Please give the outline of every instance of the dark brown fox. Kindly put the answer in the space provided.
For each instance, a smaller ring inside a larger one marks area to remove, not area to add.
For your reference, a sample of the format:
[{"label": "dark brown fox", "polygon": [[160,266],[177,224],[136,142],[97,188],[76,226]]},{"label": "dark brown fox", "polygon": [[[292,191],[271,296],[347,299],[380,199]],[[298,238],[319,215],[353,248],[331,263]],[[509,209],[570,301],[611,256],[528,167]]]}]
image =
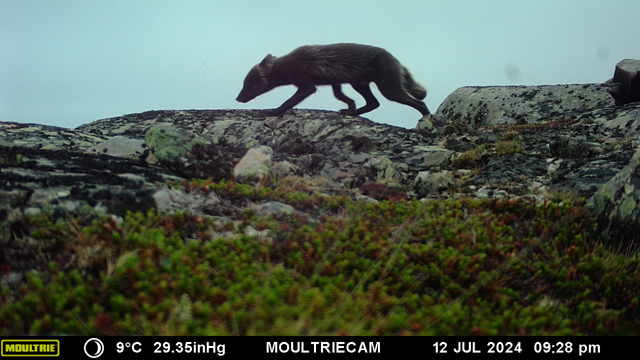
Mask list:
[{"label": "dark brown fox", "polygon": [[[426,89],[416,82],[407,68],[401,65],[397,59],[384,49],[372,46],[347,43],[327,45],[303,46],[284,56],[277,58],[269,54],[261,62],[250,70],[244,81],[244,86],[236,100],[245,103],[279,86],[292,84],[298,87],[297,92],[289,99],[276,109],[264,111],[265,116],[277,116],[292,108],[316,91],[316,85],[331,85],[336,98],[347,104],[348,108],[339,113],[347,115],[359,115],[375,109],[380,106],[369,87],[369,82],[375,82],[380,92],[388,99],[413,107],[424,115],[431,114],[422,99],[426,98]],[[363,107],[356,109],[354,101],[342,93],[341,88],[342,83],[348,83],[367,100]]]}]

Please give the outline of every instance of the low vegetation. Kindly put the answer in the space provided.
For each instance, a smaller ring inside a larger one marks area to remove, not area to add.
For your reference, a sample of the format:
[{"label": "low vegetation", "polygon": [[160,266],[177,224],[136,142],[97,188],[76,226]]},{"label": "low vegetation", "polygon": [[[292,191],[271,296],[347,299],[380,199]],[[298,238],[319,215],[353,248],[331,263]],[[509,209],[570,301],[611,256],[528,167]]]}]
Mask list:
[{"label": "low vegetation", "polygon": [[498,143],[486,143],[460,154],[454,159],[453,164],[455,167],[462,168],[475,168],[480,167],[490,160],[502,156],[506,156],[525,152],[522,146],[516,141],[503,141]]},{"label": "low vegetation", "polygon": [[[129,214],[121,221],[106,217],[92,221],[77,219],[54,223],[48,214],[25,219],[31,240],[51,243],[44,270],[27,272],[27,281],[15,287],[3,286],[0,296],[0,335],[40,335],[63,334],[94,335],[539,335],[640,335],[640,261],[636,254],[609,247],[606,240],[597,237],[594,222],[581,199],[559,197],[540,205],[526,200],[453,199],[437,201],[383,201],[376,203],[353,202],[346,197],[271,188],[256,188],[230,182],[191,181],[172,185],[186,191],[216,194],[223,202],[241,208],[226,218],[179,213],[167,217],[154,212]],[[260,215],[247,202],[280,201],[295,207],[300,213]],[[235,236],[219,237],[221,232],[231,232]]]}]

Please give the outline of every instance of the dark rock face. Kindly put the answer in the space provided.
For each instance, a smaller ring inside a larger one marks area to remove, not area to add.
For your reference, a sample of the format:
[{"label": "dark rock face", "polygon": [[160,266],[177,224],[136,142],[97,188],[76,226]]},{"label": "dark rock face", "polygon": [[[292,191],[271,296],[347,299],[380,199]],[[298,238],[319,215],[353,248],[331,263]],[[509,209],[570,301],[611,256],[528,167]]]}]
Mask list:
[{"label": "dark rock face", "polygon": [[616,100],[623,104],[640,101],[640,77],[637,75],[640,70],[640,60],[625,59],[617,64],[612,82],[620,85],[620,90],[614,93]]},{"label": "dark rock face", "polygon": [[547,165],[545,161],[534,157],[529,157],[523,154],[515,154],[504,156],[493,159],[488,162],[485,167],[470,183],[482,186],[487,183],[505,184],[511,182],[520,182],[526,179],[530,179],[545,175],[547,172]]},{"label": "dark rock face", "polygon": [[75,213],[79,211],[90,211],[100,214],[110,213],[122,216],[128,211],[147,211],[156,205],[151,197],[157,183],[162,183],[172,179],[178,179],[163,168],[143,163],[139,159],[108,156],[79,151],[59,149],[42,149],[50,146],[39,143],[35,147],[15,146],[0,146],[0,157],[3,163],[0,175],[0,195],[8,202],[3,205],[15,204],[9,207],[2,206],[5,211],[10,212],[16,209],[22,209],[32,213],[41,211],[48,207],[54,211]]}]

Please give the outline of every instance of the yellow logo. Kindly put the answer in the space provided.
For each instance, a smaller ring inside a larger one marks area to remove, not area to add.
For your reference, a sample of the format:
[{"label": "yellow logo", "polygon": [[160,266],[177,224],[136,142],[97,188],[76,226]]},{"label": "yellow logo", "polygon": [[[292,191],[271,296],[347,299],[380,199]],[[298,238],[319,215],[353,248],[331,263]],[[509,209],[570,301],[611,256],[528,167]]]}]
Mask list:
[{"label": "yellow logo", "polygon": [[2,340],[1,345],[1,354],[3,357],[16,356],[59,356],[59,340],[40,339],[36,340],[18,339],[11,339],[9,340]]}]

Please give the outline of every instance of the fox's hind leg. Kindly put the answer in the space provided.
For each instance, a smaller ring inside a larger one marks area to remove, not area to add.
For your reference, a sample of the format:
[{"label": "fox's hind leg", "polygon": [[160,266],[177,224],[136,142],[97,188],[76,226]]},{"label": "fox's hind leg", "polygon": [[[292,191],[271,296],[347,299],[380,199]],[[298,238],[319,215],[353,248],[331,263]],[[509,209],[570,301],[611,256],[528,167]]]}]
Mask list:
[{"label": "fox's hind leg", "polygon": [[362,95],[366,102],[366,104],[362,107],[357,109],[352,115],[360,115],[367,112],[371,111],[379,107],[380,104],[371,91],[368,83],[362,82],[360,83],[351,83],[352,87],[359,93]]},{"label": "fox's hind leg", "polygon": [[424,102],[416,99],[409,94],[403,87],[400,81],[399,76],[397,81],[388,82],[384,81],[376,81],[376,86],[377,84],[379,90],[387,99],[413,107],[424,115],[430,114],[429,110]]},{"label": "fox's hind leg", "polygon": [[355,111],[355,102],[350,98],[345,95],[344,94],[341,90],[341,84],[333,84],[332,87],[334,95],[337,99],[347,104],[348,108],[346,109],[340,110],[340,114],[346,115],[350,115],[354,113]]}]

